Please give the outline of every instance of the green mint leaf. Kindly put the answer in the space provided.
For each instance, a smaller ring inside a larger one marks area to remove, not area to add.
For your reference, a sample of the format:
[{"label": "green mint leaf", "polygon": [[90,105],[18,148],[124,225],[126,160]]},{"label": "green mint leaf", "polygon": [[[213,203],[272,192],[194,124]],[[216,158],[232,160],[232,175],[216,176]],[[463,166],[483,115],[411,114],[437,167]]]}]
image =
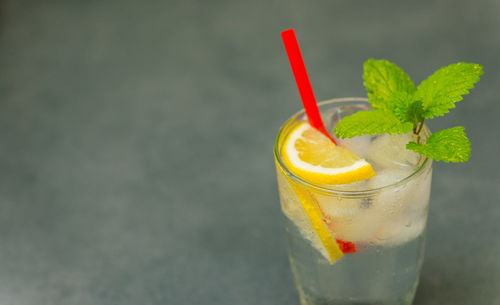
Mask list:
[{"label": "green mint leaf", "polygon": [[352,137],[366,134],[371,135],[389,133],[389,134],[400,133],[406,133],[412,130],[414,124],[407,122],[401,122],[396,116],[389,112],[381,110],[373,110],[371,111],[359,111],[349,116],[343,118],[336,126],[335,131],[336,136],[342,138],[352,138]]},{"label": "green mint leaf", "polygon": [[406,145],[407,148],[421,154],[438,161],[442,160],[446,162],[465,162],[469,159],[471,150],[469,141],[464,131],[464,127],[460,126],[443,130],[433,133],[427,140],[425,144],[418,144],[414,142],[411,142]]},{"label": "green mint leaf", "polygon": [[405,92],[401,92],[397,91],[392,93],[390,97],[392,102],[386,104],[386,109],[392,113],[401,121],[406,121],[408,109],[413,100],[413,96]]},{"label": "green mint leaf", "polygon": [[406,114],[406,120],[413,123],[422,122],[424,119],[424,112],[422,102],[418,100],[413,100],[408,106]]},{"label": "green mint leaf", "polygon": [[474,88],[474,83],[480,80],[479,76],[483,74],[482,66],[477,64],[467,63],[457,63],[442,68],[438,70],[419,85],[415,94],[415,98],[422,101],[425,119],[444,115],[449,112],[449,109],[455,108],[455,103],[463,99],[462,95],[468,94],[470,89]]},{"label": "green mint leaf", "polygon": [[409,122],[415,124],[423,120],[423,107],[421,102],[417,100],[414,100],[413,96],[405,92],[393,92],[391,99],[391,103],[387,105],[387,109],[392,113],[402,122]]},{"label": "green mint leaf", "polygon": [[416,90],[415,85],[408,75],[400,68],[396,65],[386,60],[381,60],[369,59],[364,64],[364,71],[363,76],[365,88],[368,92],[369,104],[375,109],[385,110],[393,102],[393,93],[407,93],[410,97]]}]

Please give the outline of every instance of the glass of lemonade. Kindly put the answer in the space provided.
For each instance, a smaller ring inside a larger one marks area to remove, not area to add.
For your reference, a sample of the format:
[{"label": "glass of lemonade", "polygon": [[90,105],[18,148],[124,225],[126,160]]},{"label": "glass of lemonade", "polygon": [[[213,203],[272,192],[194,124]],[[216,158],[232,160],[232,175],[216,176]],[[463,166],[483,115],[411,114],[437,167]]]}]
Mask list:
[{"label": "glass of lemonade", "polygon": [[[317,185],[295,175],[283,161],[284,141],[298,122],[308,121],[303,110],[289,119],[281,128],[275,140],[274,150],[280,198],[286,230],[290,263],[302,305],[336,304],[385,305],[408,305],[412,303],[418,283],[419,275],[423,259],[426,226],[432,171],[432,160],[406,149],[405,144],[413,140],[414,135],[390,135],[360,136],[345,140],[337,139],[338,143],[370,163],[377,175],[370,179],[343,185]],[[370,109],[367,98],[344,98],[325,101],[318,105],[327,130],[331,132],[339,120],[357,111]],[[320,224],[334,243],[351,245],[340,259],[332,262],[320,232],[306,211],[307,207],[315,207],[321,218]],[[423,138],[430,135],[428,130],[424,129]]]}]

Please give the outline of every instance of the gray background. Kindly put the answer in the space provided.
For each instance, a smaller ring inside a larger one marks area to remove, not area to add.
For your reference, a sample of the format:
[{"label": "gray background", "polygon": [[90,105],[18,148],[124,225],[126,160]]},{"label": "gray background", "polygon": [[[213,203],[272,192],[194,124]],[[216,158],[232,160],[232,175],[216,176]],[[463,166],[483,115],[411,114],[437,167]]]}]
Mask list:
[{"label": "gray background", "polygon": [[463,124],[473,144],[472,158],[466,165],[435,164],[426,255],[415,305],[500,304],[499,224],[500,204],[498,101],[500,34],[500,2],[496,1],[292,1],[21,1],[1,1],[0,19],[0,304],[298,304],[287,260],[272,158],[272,141],[281,123],[301,106],[280,38],[280,30],[295,27],[318,99],[365,95],[361,78],[363,62],[370,57],[390,59],[404,68],[418,83],[440,66],[460,61],[475,62],[485,65],[485,74],[477,88],[446,117],[430,122],[431,130]]}]

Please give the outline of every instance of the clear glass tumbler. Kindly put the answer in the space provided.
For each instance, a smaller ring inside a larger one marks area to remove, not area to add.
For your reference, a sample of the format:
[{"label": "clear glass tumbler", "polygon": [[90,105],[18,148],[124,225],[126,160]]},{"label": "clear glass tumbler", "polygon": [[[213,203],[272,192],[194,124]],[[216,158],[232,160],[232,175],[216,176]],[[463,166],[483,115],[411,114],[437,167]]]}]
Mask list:
[{"label": "clear glass tumbler", "polygon": [[[351,185],[337,186],[314,185],[296,176],[287,168],[282,160],[283,141],[298,122],[307,120],[304,112],[300,111],[289,119],[281,128],[275,141],[274,149],[281,206],[283,212],[291,267],[302,305],[315,305],[324,304],[339,305],[343,304],[374,305],[408,305],[412,303],[417,286],[424,253],[425,235],[432,171],[432,160],[423,158],[411,169],[387,168],[383,163],[375,168],[377,175],[389,175],[388,184],[373,186],[369,180]],[[319,103],[320,112],[329,131],[338,119],[361,109],[366,109],[370,106],[365,98],[343,98]],[[306,209],[313,208],[320,214],[324,232],[328,232],[330,238],[339,244],[347,242],[355,244],[356,253],[348,253],[332,264],[323,240],[319,237],[318,224],[314,224]],[[374,136],[363,140],[368,142],[368,147],[381,136]],[[371,162],[368,156],[366,161]],[[429,132],[425,129],[427,137]]]}]

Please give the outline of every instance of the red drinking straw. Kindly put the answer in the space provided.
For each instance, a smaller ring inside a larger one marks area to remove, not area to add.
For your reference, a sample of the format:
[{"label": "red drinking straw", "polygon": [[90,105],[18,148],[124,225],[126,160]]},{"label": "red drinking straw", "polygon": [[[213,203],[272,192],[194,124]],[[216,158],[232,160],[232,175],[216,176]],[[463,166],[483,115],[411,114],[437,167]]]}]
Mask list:
[{"label": "red drinking straw", "polygon": [[325,135],[336,145],[335,141],[327,131],[323,123],[312,88],[300,50],[295,34],[294,29],[289,29],[282,32],[281,33],[282,38],[296,82],[307,117],[310,125]]}]

